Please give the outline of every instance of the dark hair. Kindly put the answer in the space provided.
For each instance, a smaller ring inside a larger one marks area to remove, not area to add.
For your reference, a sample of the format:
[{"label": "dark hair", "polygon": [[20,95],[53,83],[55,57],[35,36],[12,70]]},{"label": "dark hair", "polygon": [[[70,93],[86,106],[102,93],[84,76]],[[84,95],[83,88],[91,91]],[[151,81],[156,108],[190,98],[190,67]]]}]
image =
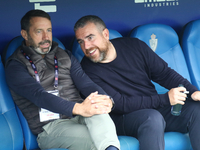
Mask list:
[{"label": "dark hair", "polygon": [[82,28],[88,23],[94,23],[98,28],[99,29],[102,31],[106,28],[106,26],[103,20],[97,16],[93,15],[86,15],[88,16],[84,16],[77,21],[74,26],[74,32],[80,28]]},{"label": "dark hair", "polygon": [[40,10],[31,10],[29,11],[22,17],[21,22],[21,29],[26,30],[28,33],[30,26],[31,26],[30,21],[33,17],[43,17],[49,19],[51,22],[51,19],[49,15],[49,14],[44,11]]}]

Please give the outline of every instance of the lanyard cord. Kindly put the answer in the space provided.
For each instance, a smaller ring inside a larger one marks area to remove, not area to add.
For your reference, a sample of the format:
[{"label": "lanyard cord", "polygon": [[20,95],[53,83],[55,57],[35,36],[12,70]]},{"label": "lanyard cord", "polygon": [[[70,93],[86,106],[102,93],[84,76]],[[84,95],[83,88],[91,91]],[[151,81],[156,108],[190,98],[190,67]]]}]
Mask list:
[{"label": "lanyard cord", "polygon": [[[34,71],[36,79],[37,82],[40,83],[40,79],[35,65],[29,56],[21,49],[22,54],[25,56],[25,57],[30,63]],[[54,88],[57,88],[58,86],[58,63],[57,58],[58,57],[54,56],[54,61],[55,75]]]},{"label": "lanyard cord", "polygon": [[58,63],[57,58],[58,57],[54,56],[54,61],[55,71],[55,75],[54,88],[57,88],[58,86]]}]

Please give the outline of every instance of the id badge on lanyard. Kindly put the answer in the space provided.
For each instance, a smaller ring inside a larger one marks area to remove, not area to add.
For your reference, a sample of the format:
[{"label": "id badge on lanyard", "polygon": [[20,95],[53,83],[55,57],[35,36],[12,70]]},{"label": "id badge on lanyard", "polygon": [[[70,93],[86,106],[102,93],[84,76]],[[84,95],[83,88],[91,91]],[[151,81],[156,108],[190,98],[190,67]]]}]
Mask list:
[{"label": "id badge on lanyard", "polygon": [[[39,111],[40,122],[42,122],[52,120],[58,119],[60,118],[60,114],[59,113],[55,113],[43,108],[40,108]],[[54,56],[54,62],[55,66],[54,64],[55,70],[55,79],[54,84],[55,90],[49,91],[47,91],[47,92],[56,96],[59,96],[59,91],[57,90],[58,84],[58,63],[57,58],[58,57]],[[27,55],[26,54],[22,49],[21,51],[22,53],[25,57],[30,62],[35,74],[36,80],[39,84],[40,83],[40,79],[35,65],[29,56]]]},{"label": "id badge on lanyard", "polygon": [[[59,113],[55,113],[43,108],[40,108],[39,110],[40,122],[42,122],[52,120],[60,119],[60,114]],[[59,96],[59,91],[57,90],[53,90],[51,91],[47,91],[47,92],[56,96]]]}]

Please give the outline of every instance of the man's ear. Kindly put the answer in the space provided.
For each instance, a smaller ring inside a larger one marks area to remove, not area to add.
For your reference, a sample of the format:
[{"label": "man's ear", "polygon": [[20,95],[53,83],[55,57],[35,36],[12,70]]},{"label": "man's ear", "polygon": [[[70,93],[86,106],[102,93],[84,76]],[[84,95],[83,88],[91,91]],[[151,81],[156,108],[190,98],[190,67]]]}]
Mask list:
[{"label": "man's ear", "polygon": [[109,39],[109,31],[106,27],[103,31],[103,35],[108,41]]},{"label": "man's ear", "polygon": [[26,31],[25,30],[21,30],[21,34],[23,38],[27,41],[28,39],[28,35]]}]

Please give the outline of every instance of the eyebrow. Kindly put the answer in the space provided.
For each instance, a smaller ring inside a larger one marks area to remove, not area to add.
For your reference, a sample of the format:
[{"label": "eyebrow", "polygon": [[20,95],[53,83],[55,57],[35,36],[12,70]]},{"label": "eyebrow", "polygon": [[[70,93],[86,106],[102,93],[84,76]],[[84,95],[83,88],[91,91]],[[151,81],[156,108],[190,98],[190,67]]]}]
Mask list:
[{"label": "eyebrow", "polygon": [[[45,30],[41,28],[36,28],[38,29],[35,29],[36,31],[41,30]],[[47,30],[51,30],[52,32],[52,28],[47,28]]]},{"label": "eyebrow", "polygon": [[[90,34],[83,39],[86,39],[91,36],[94,36],[94,34]],[[78,42],[82,41],[82,39],[77,39],[77,43]]]}]

